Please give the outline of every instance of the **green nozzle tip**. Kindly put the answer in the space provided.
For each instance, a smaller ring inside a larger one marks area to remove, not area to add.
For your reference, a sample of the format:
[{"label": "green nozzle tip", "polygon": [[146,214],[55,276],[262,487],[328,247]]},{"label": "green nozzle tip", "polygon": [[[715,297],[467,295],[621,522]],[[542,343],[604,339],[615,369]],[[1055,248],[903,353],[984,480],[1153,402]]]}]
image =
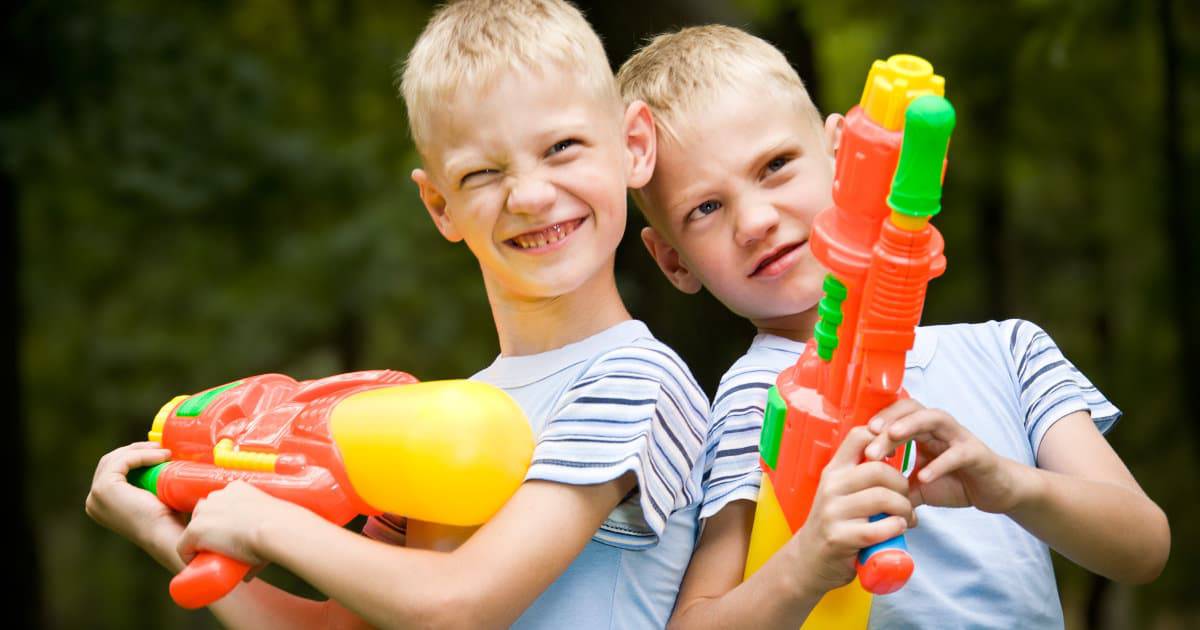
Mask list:
[{"label": "green nozzle tip", "polygon": [[949,101],[940,96],[926,95],[914,100],[907,109],[901,151],[887,204],[896,212],[913,217],[928,217],[940,212],[940,201],[942,189],[941,180],[949,139],[955,125],[955,112]]},{"label": "green nozzle tip", "polygon": [[128,482],[141,488],[157,495],[157,480],[162,471],[168,464],[163,463],[152,467],[146,468],[140,468],[130,471],[127,476]]}]

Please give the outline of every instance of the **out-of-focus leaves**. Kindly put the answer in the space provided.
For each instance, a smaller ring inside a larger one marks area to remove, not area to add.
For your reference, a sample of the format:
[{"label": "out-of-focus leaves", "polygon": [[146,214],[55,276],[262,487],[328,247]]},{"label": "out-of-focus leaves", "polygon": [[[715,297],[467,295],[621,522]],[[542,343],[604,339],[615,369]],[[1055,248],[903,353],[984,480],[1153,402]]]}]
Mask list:
[{"label": "out-of-focus leaves", "polygon": [[[93,3],[29,2],[4,27],[19,66],[3,88],[0,167],[16,184],[19,204],[22,410],[29,467],[23,474],[36,523],[45,619],[54,627],[212,627],[210,615],[178,611],[166,596],[167,574],[130,544],[87,521],[80,509],[95,463],[104,452],[145,435],[151,414],[168,398],[256,372],[278,371],[305,378],[352,369],[392,367],[432,379],[467,375],[491,361],[497,345],[477,267],[464,247],[447,245],[432,227],[407,176],[417,163],[391,76],[432,8],[428,2],[286,2],[165,4],[139,0]],[[1019,316],[1042,323],[1083,371],[1127,413],[1110,439],[1151,496],[1167,509],[1175,534],[1171,564],[1160,581],[1131,591],[1107,590],[1104,619],[1139,626],[1185,626],[1198,618],[1187,567],[1199,557],[1196,459],[1200,438],[1188,404],[1182,347],[1200,325],[1180,318],[1200,297],[1173,253],[1200,240],[1194,220],[1173,231],[1171,203],[1200,207],[1196,183],[1170,186],[1166,138],[1178,138],[1180,173],[1198,170],[1200,126],[1186,114],[1200,110],[1200,12],[1182,2],[1026,0],[1004,3],[757,0],[671,2],[582,2],[616,65],[643,39],[674,26],[721,20],[773,38],[804,71],[822,111],[845,111],[858,99],[869,62],[899,51],[924,55],[945,75],[958,117],[940,226],[947,238],[948,273],[931,286],[926,321],[947,322]],[[618,284],[632,312],[681,353],[708,391],[744,349],[754,331],[708,296],[683,296],[664,281],[639,244],[640,218],[633,212],[617,265]],[[1082,625],[1095,584],[1065,561],[1058,569],[1070,625]],[[1162,7],[1172,8],[1177,74],[1167,84]],[[1168,129],[1163,120],[1171,84],[1184,120]],[[288,588],[307,592],[291,575],[271,573]]]}]

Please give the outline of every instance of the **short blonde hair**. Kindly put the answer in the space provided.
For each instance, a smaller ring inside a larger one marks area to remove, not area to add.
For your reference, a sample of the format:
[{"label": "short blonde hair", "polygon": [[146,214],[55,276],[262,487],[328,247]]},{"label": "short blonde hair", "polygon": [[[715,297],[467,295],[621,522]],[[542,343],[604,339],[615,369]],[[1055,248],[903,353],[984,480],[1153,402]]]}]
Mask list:
[{"label": "short blonde hair", "polygon": [[437,10],[416,42],[399,74],[400,88],[408,113],[411,134],[419,151],[428,146],[432,134],[433,114],[458,91],[465,88],[483,90],[507,72],[518,71],[542,73],[552,64],[578,75],[582,87],[595,91],[599,97],[609,99],[619,109],[620,101],[612,71],[600,39],[577,8],[565,0],[462,0],[448,3]]},{"label": "short blonde hair", "polygon": [[757,90],[765,97],[790,98],[820,128],[822,119],[797,73],[780,51],[768,42],[734,27],[722,25],[704,25],[658,35],[627,60],[616,75],[623,102],[644,101],[650,108],[661,136],[677,137],[674,130],[688,115],[705,106],[715,96],[736,88]]}]

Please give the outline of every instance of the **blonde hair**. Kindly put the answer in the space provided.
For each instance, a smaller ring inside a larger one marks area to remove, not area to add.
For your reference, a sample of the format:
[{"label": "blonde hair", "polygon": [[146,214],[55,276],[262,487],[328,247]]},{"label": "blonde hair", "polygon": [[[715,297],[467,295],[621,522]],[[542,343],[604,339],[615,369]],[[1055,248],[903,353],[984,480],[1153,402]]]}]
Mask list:
[{"label": "blonde hair", "polygon": [[714,97],[731,89],[755,90],[766,98],[790,98],[820,128],[822,120],[799,76],[781,52],[768,42],[739,29],[723,25],[704,25],[658,35],[627,60],[616,75],[623,102],[644,101],[650,108],[661,136],[678,138],[674,130],[688,115],[709,104]]},{"label": "blonde hair", "polygon": [[460,89],[484,90],[505,73],[515,71],[542,73],[552,64],[577,76],[583,88],[591,90],[599,97],[611,100],[615,109],[621,106],[611,67],[599,38],[577,8],[564,0],[462,0],[445,4],[435,12],[410,52],[399,75],[400,89],[407,108],[411,133],[419,151],[428,146],[432,134],[433,114]]}]

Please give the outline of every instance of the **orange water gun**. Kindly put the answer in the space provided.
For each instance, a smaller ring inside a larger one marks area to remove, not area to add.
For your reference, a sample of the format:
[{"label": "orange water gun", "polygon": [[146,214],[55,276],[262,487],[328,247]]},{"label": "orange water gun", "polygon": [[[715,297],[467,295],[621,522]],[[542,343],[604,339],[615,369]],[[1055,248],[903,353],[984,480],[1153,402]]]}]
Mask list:
[{"label": "orange water gun", "polygon": [[[272,495],[300,505],[341,526],[359,515],[393,514],[408,517],[407,545],[444,549],[454,547],[498,510],[522,482],[533,452],[533,433],[520,407],[502,390],[480,382],[461,380],[422,382],[403,372],[380,370],[354,372],[301,383],[281,374],[258,375],[167,402],[155,417],[149,437],[171,451],[171,461],[130,473],[129,481],[151,492],[173,510],[189,514],[202,498],[234,481],[245,481]],[[181,607],[198,608],[213,603],[235,588],[251,568],[245,564],[211,552],[201,552],[170,582],[170,595]]]},{"label": "orange water gun", "polygon": [[[909,55],[897,55],[873,65],[860,104],[848,112],[835,167],[833,205],[816,216],[810,241],[813,254],[828,270],[814,335],[796,364],[780,373],[768,396],[760,442],[760,462],[764,472],[746,568],[747,577],[806,522],[822,472],[848,432],[907,394],[901,387],[906,352],[911,349],[923,307],[927,283],[945,271],[944,240],[928,219],[939,211],[946,152],[955,119],[954,110],[943,97],[944,81],[925,60]],[[856,582],[826,594],[804,627],[865,627],[871,594],[887,594],[904,586],[915,566],[902,536],[859,552]],[[889,463],[909,474],[915,460],[911,442],[886,458]]]}]

